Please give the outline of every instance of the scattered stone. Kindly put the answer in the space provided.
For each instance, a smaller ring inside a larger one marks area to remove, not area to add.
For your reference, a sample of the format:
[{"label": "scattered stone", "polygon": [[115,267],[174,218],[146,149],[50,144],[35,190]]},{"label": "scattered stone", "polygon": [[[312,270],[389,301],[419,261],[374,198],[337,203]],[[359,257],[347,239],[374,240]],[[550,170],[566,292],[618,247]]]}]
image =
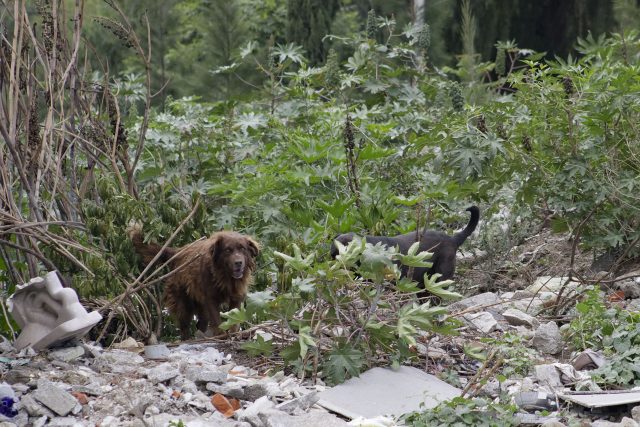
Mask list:
[{"label": "scattered stone", "polygon": [[135,372],[142,363],[144,363],[144,358],[132,352],[121,350],[113,350],[111,351],[102,353],[101,355],[97,357],[95,366],[100,370],[109,371],[116,374],[127,374]]},{"label": "scattered stone", "polygon": [[640,406],[634,406],[631,410],[631,415],[633,419],[637,422],[640,422]]},{"label": "scattered stone", "polygon": [[464,319],[468,322],[474,327],[480,331],[486,334],[492,332],[498,328],[498,323],[491,313],[487,312],[481,312],[479,313],[469,313],[464,315]]},{"label": "scattered stone", "polygon": [[29,416],[34,417],[53,417],[54,413],[49,409],[37,402],[32,395],[24,395],[20,400],[21,405],[27,412]]},{"label": "scattered stone", "polygon": [[219,393],[223,395],[240,399],[244,399],[245,392],[244,389],[244,384],[237,382],[232,382],[220,385],[213,383],[207,383],[206,389],[215,393]]},{"label": "scattered stone", "polygon": [[129,337],[124,340],[120,342],[113,345],[113,348],[117,349],[128,350],[138,350],[143,348],[143,344],[137,342],[134,338],[130,337]]},{"label": "scattered stone", "polygon": [[155,344],[153,345],[146,345],[144,348],[144,352],[145,356],[149,359],[158,360],[163,360],[168,358],[170,351],[165,344]]},{"label": "scattered stone", "polygon": [[638,423],[632,419],[627,417],[623,417],[621,422],[617,423],[604,420],[597,420],[592,422],[591,426],[594,427],[639,427]]},{"label": "scattered stone", "polygon": [[243,400],[255,401],[261,397],[268,395],[268,390],[264,383],[255,383],[248,385],[244,388],[244,393]]},{"label": "scattered stone", "polygon": [[559,372],[553,364],[547,364],[543,365],[536,365],[534,368],[535,376],[540,384],[554,388],[563,386],[560,376]]},{"label": "scattered stone", "polygon": [[349,425],[345,421],[327,412],[311,412],[296,416],[287,414],[281,411],[273,410],[259,413],[259,417],[265,427],[340,427]]},{"label": "scattered stone", "polygon": [[544,422],[539,426],[543,427],[566,427],[566,425],[556,419],[555,419]]},{"label": "scattered stone", "polygon": [[32,423],[32,427],[41,427],[45,426],[48,420],[48,417],[46,416],[42,416],[42,417],[35,419]]},{"label": "scattered stone", "polygon": [[451,312],[458,312],[472,308],[472,307],[480,309],[482,307],[495,305],[501,301],[498,295],[492,292],[488,292],[479,294],[472,297],[463,299],[448,306],[448,310]]},{"label": "scattered stone", "polygon": [[100,390],[99,386],[92,384],[90,384],[86,386],[82,385],[76,385],[72,386],[72,392],[81,393],[88,395],[94,396],[98,396],[102,395],[102,391]]},{"label": "scattered stone", "polygon": [[63,417],[67,415],[73,410],[77,403],[77,400],[70,394],[64,390],[48,381],[44,380],[39,380],[37,389],[33,394],[34,398],[57,414]]},{"label": "scattered stone", "polygon": [[33,378],[37,376],[37,371],[32,369],[22,367],[24,368],[17,368],[11,369],[3,375],[3,380],[9,384],[23,383],[27,383]]},{"label": "scattered stone", "polygon": [[519,310],[514,308],[510,308],[502,313],[502,314],[509,324],[515,326],[526,326],[536,329],[539,325],[538,320],[532,316]]},{"label": "scattered stone", "polygon": [[542,392],[522,392],[512,396],[516,405],[526,411],[532,412],[537,411],[552,411],[557,409],[557,404],[554,395]]},{"label": "scattered stone", "polygon": [[179,370],[166,362],[151,369],[147,373],[147,377],[153,384],[162,383],[174,378],[179,375]]},{"label": "scattered stone", "polygon": [[226,382],[228,374],[224,371],[213,369],[206,367],[196,366],[187,368],[185,374],[186,378],[196,383],[212,383],[210,382],[221,384]]},{"label": "scattered stone", "polygon": [[245,421],[249,423],[253,426],[263,425],[261,420],[259,414],[266,411],[274,409],[274,404],[267,396],[263,396],[243,410],[236,412],[238,421]]},{"label": "scattered stone", "polygon": [[312,392],[310,393],[295,399],[278,404],[276,408],[289,414],[293,415],[307,410],[316,403],[319,399],[317,392]]},{"label": "scattered stone", "polygon": [[562,277],[540,276],[535,281],[533,284],[526,288],[526,291],[536,294],[542,291],[553,292],[558,292],[564,288],[564,295],[567,295],[572,292],[574,292],[581,283],[574,281],[568,281],[568,277]]},{"label": "scattered stone", "polygon": [[635,277],[637,278],[627,279],[619,282],[615,282],[614,289],[621,290],[624,294],[624,299],[636,299],[640,298],[640,277]]},{"label": "scattered stone", "polygon": [[51,419],[47,425],[49,427],[83,427],[83,424],[73,417],[56,417]]},{"label": "scattered stone", "polygon": [[541,325],[536,329],[533,341],[533,346],[542,353],[549,354],[556,354],[562,351],[564,345],[562,339],[559,329],[556,323],[552,321]]},{"label": "scattered stone", "polygon": [[73,347],[63,348],[51,351],[49,354],[49,357],[55,360],[66,362],[70,362],[81,357],[85,354],[85,349],[81,346],[75,346]]}]

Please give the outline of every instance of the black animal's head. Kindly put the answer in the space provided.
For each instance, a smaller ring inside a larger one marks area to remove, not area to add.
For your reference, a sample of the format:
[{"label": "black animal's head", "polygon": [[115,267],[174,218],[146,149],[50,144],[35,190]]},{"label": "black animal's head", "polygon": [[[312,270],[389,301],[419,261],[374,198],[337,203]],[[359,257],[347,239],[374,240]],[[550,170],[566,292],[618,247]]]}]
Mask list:
[{"label": "black animal's head", "polygon": [[335,259],[338,254],[338,248],[335,243],[335,241],[337,241],[344,245],[348,245],[353,239],[354,235],[354,233],[345,233],[347,234],[342,234],[337,236],[332,243],[330,253],[332,259]]}]

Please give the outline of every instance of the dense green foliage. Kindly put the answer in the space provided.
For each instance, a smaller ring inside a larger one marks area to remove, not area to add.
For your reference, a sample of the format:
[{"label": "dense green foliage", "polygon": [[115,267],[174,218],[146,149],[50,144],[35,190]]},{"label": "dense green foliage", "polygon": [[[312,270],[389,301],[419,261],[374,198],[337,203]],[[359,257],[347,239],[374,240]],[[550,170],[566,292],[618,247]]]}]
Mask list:
[{"label": "dense green foliage", "polygon": [[581,350],[589,349],[596,351],[602,351],[607,358],[607,363],[592,372],[593,379],[602,386],[614,388],[625,387],[636,387],[640,382],[640,373],[637,368],[640,361],[640,315],[636,312],[606,307],[602,293],[597,289],[592,289],[586,292],[586,298],[576,305],[577,316],[570,322],[568,332],[576,349]]},{"label": "dense green foliage", "polygon": [[[470,41],[463,20],[464,1],[456,0],[425,1],[421,13],[415,10],[416,1],[394,0],[331,0],[321,1],[253,0],[217,1],[187,0],[138,0],[121,3],[127,17],[145,45],[146,19],[150,22],[153,82],[154,104],[163,107],[167,95],[177,98],[196,94],[206,101],[245,98],[248,83],[260,86],[262,74],[253,65],[234,70],[236,76],[214,74],[212,70],[236,63],[240,47],[253,40],[259,44],[263,58],[274,45],[292,43],[303,46],[310,65],[324,65],[329,48],[335,48],[343,60],[353,52],[326,38],[327,33],[346,38],[366,29],[367,17],[371,10],[381,19],[394,22],[398,32],[424,22],[429,25],[432,43],[427,61],[430,66],[439,68],[454,65],[463,55],[471,55],[475,61],[491,61],[497,56],[496,41],[515,40],[522,46],[546,53],[549,58],[574,53],[575,38],[636,29],[640,20],[640,7],[635,0],[566,0],[559,3],[552,0],[535,2],[510,0],[488,0],[468,2],[477,29]],[[115,28],[107,22],[118,17],[108,3],[98,1],[86,3],[85,36],[101,57],[89,56],[94,67],[115,76],[143,71],[133,49],[121,49],[121,44],[108,33]],[[378,31],[376,41],[386,44],[388,35]],[[469,50],[469,40],[475,48]]]},{"label": "dense green foliage", "polygon": [[[511,41],[498,42],[499,61],[480,62],[473,49],[476,18],[465,1],[465,51],[457,64],[438,70],[428,62],[438,42],[438,25],[400,27],[390,15],[370,13],[368,21],[343,8],[335,14],[351,32],[324,38],[331,49],[324,65],[284,36],[285,2],[267,1],[244,21],[241,16],[253,2],[166,2],[149,28],[150,42],[135,35],[147,32],[143,20],[126,21],[127,12],[97,20],[119,38],[113,50],[132,73],[111,76],[104,70],[80,75],[72,39],[26,44],[21,62],[0,48],[3,76],[10,64],[21,78],[0,81],[8,120],[1,120],[3,165],[3,221],[0,271],[7,290],[44,270],[57,269],[87,301],[97,301],[104,313],[120,320],[119,334],[127,324],[142,339],[173,332],[163,328],[158,270],[139,277],[140,266],[126,232],[132,223],[143,224],[145,239],[179,246],[224,227],[251,234],[262,243],[254,291],[244,308],[227,314],[227,324],[267,321],[278,323],[282,336],[278,346],[258,333],[245,347],[254,355],[276,352],[300,373],[321,374],[336,383],[374,362],[398,362],[411,356],[416,337],[452,327],[441,310],[415,301],[413,284],[402,282],[394,289],[403,303],[390,310],[381,297],[398,254],[376,248],[352,246],[338,262],[327,261],[331,238],[344,231],[393,235],[421,227],[442,228],[467,222],[463,212],[472,203],[481,205],[488,249],[496,248],[524,222],[550,218],[556,230],[570,230],[580,243],[600,251],[625,248],[628,256],[637,255],[640,136],[640,41],[636,32],[578,39],[579,57],[550,60]],[[163,86],[171,68],[184,91]],[[509,367],[514,373],[527,370],[520,352]],[[514,228],[504,231],[491,216],[498,211]],[[453,295],[440,283],[429,290],[442,298]],[[151,96],[165,90],[170,95],[151,109]],[[54,15],[44,9],[41,16],[46,35]],[[366,286],[349,271],[351,267],[374,284]],[[237,37],[221,37],[219,21],[229,26],[222,34],[237,32]],[[341,311],[362,313],[368,316],[341,317]]]}]

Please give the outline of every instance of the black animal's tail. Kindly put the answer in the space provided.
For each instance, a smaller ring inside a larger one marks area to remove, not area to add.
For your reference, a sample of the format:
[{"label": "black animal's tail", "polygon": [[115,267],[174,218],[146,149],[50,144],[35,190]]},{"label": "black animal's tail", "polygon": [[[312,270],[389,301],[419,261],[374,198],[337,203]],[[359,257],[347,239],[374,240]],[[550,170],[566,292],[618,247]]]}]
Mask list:
[{"label": "black animal's tail", "polygon": [[479,208],[476,206],[472,206],[466,209],[466,210],[470,212],[471,214],[469,222],[465,228],[461,231],[455,234],[454,234],[453,238],[456,243],[457,247],[460,247],[468,237],[472,234],[476,227],[479,221]]}]

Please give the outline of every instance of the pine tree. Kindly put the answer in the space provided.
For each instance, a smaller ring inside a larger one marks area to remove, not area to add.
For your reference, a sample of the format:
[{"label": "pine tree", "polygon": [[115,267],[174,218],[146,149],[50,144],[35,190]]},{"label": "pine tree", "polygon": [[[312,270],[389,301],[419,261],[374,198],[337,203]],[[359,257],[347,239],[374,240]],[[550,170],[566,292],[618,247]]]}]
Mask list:
[{"label": "pine tree", "polygon": [[334,17],[339,8],[339,0],[289,0],[287,16],[288,20],[287,37],[288,41],[301,45],[305,48],[311,65],[317,65],[324,62],[328,48],[323,39],[331,30],[331,26]]}]

